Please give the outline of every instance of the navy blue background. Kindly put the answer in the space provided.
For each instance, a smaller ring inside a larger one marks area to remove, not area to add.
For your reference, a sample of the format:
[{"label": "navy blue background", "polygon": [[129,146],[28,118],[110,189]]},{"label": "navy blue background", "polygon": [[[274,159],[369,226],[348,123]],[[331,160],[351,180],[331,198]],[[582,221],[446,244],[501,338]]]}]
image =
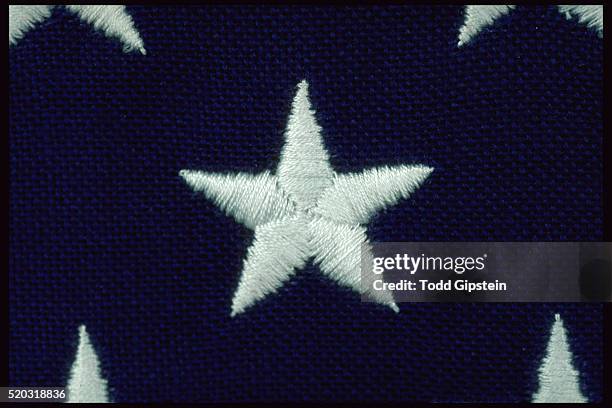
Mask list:
[{"label": "navy blue background", "polygon": [[234,319],[229,316],[231,300],[253,234],[186,186],[178,175],[179,169],[256,173],[276,167],[290,106],[298,82],[306,78],[334,169],[343,173],[386,164],[419,163],[435,167],[434,173],[411,198],[379,214],[368,227],[372,241],[453,240],[465,241],[602,240],[602,130],[603,43],[592,30],[566,19],[552,7],[519,7],[460,50],[455,45],[464,14],[460,6],[359,8],[237,7],[128,7],[149,54],[123,54],[121,42],[105,37],[61,8],[10,49],[10,340],[10,385],[65,386],[76,348],[79,324],[86,324],[115,401],[305,400],[396,399],[439,401],[526,401],[538,389],[537,370],[545,351],[555,312],[565,320],[583,392],[591,401],[602,398],[602,312],[600,304],[402,304],[400,315],[378,305],[360,302],[360,296],[325,279],[315,267],[308,266],[278,292]]}]

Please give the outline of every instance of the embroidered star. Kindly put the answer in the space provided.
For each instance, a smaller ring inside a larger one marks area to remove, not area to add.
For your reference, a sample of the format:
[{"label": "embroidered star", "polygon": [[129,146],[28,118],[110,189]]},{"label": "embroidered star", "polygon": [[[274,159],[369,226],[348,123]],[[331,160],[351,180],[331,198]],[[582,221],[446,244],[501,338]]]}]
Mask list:
[{"label": "embroidered star", "polygon": [[[124,45],[124,51],[138,50],[143,54],[147,54],[143,43],[130,15],[126,11],[125,6],[119,5],[65,5],[64,7],[75,14],[83,21],[104,32],[106,36],[119,39]],[[9,45],[15,45],[25,34],[37,24],[50,17],[54,7],[61,7],[50,5],[9,5]]]},{"label": "embroidered star", "polygon": [[539,403],[584,403],[588,402],[580,390],[579,375],[572,362],[573,357],[567,339],[567,334],[560,315],[556,313],[545,356],[539,369],[539,390],[533,395],[532,402]]},{"label": "embroidered star", "polygon": [[[465,20],[463,25],[460,29],[458,45],[459,47],[471,41],[482,29],[493,24],[498,18],[511,12],[517,6],[513,5],[468,5],[465,9]],[[603,5],[557,5],[558,10],[569,20],[577,18],[580,23],[596,30],[599,36],[603,37]]]},{"label": "embroidered star", "polygon": [[406,198],[429,176],[433,169],[422,165],[405,165],[369,169],[360,173],[338,174],[332,169],[308,95],[308,84],[303,80],[298,86],[285,132],[285,141],[276,173],[265,172],[255,175],[245,173],[221,174],[190,170],[183,170],[179,173],[196,192],[200,192],[238,222],[255,231],[254,241],[248,250],[239,284],[233,298],[231,315],[234,316],[275,291],[312,257],[321,272],[339,284],[364,294],[376,302],[398,310],[391,293],[371,290],[363,292],[360,277],[361,245],[368,242],[365,225],[377,212]]},{"label": "embroidered star", "polygon": [[99,359],[92,345],[85,326],[82,324],[79,328],[79,341],[75,359],[72,366],[67,386],[67,402],[86,403],[104,403],[109,402],[107,385],[107,381],[101,376]]}]

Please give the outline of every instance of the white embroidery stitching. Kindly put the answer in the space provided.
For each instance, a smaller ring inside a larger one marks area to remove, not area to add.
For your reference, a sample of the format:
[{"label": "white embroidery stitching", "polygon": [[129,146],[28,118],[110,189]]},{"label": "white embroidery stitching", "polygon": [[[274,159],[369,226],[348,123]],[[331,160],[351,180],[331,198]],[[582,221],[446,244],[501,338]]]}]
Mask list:
[{"label": "white embroidery stitching", "polygon": [[579,373],[574,367],[572,361],[572,356],[567,339],[567,333],[559,314],[556,314],[554,323],[552,327],[546,354],[539,369],[539,377],[540,387],[533,397],[533,402],[540,403],[584,403],[589,401],[581,394],[579,383]]},{"label": "white embroidery stitching", "polygon": [[560,12],[569,20],[573,19],[574,17],[578,18],[578,22],[585,25],[590,28],[597,30],[599,36],[603,37],[603,5],[559,5],[558,7]]},{"label": "white embroidery stitching", "polygon": [[[515,5],[467,5],[465,8],[465,20],[463,26],[460,28],[458,46],[460,47],[471,41],[483,28],[493,24],[495,20],[508,13],[516,7]],[[558,10],[568,19],[578,18],[579,23],[584,24],[588,27],[597,30],[599,36],[603,37],[603,5],[558,5]]]},{"label": "white embroidery stitching", "polygon": [[34,25],[48,18],[51,14],[52,6],[44,5],[33,5],[29,6],[9,5],[9,46],[17,43],[25,34],[29,30],[34,27]]},{"label": "white embroidery stitching", "polygon": [[[143,42],[135,26],[131,16],[127,12],[125,6],[119,5],[65,5],[67,9],[75,14],[82,20],[90,24],[96,29],[104,32],[106,36],[117,38],[123,43],[125,53],[136,49],[143,54],[147,54]],[[53,6],[10,5],[9,10],[9,45],[15,45],[28,30],[32,29],[36,24],[50,17]]]},{"label": "white embroidery stitching", "polygon": [[[323,273],[340,284],[361,293],[360,274],[361,244],[368,242],[364,225],[373,214],[408,197],[429,175],[434,169],[422,165],[387,167],[366,170],[357,174],[336,174],[331,167],[318,125],[308,97],[308,84],[304,80],[298,86],[285,134],[285,139],[276,176],[266,172],[256,175],[240,173],[231,175],[206,173],[201,171],[183,170],[179,173],[193,190],[200,192],[237,221],[255,231],[255,238],[247,254],[239,283],[233,299],[231,316],[235,316],[276,290],[312,257]],[[399,311],[390,292],[372,291],[367,293],[373,300]]]},{"label": "white embroidery stitching", "polygon": [[458,45],[460,47],[468,42],[485,27],[491,25],[495,20],[511,11],[516,6],[512,5],[468,5],[465,9],[465,20],[463,25],[460,29]]},{"label": "white embroidery stitching", "polygon": [[79,342],[75,360],[72,366],[69,380],[67,386],[67,402],[86,403],[84,402],[102,403],[109,402],[107,387],[107,381],[101,377],[99,360],[91,343],[85,325],[79,326]]}]

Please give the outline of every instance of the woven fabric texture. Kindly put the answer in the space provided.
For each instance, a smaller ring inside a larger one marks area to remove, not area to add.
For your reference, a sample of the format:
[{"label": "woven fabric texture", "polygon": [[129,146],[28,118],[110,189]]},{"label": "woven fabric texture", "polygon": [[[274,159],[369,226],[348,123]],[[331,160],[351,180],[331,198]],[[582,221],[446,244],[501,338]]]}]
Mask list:
[{"label": "woven fabric texture", "polygon": [[603,42],[596,33],[547,7],[518,7],[459,50],[456,43],[464,12],[461,6],[361,7],[261,7],[249,6],[128,7],[148,54],[124,53],[119,42],[109,39],[61,8],[10,49],[10,249],[9,258],[10,338],[9,372],[11,386],[65,386],[78,341],[78,327],[85,323],[114,401],[312,400],[529,401],[538,388],[537,370],[544,356],[555,312],[563,317],[583,394],[592,402],[602,397],[602,306],[595,304],[400,304],[399,315],[329,281],[310,264],[273,295],[233,319],[229,307],[253,233],[186,186],[178,174],[181,169],[258,173],[276,168],[295,86],[305,78],[333,168],[340,173],[387,165],[422,164],[436,169],[412,197],[377,215],[367,228],[371,241],[577,241],[602,239]]}]

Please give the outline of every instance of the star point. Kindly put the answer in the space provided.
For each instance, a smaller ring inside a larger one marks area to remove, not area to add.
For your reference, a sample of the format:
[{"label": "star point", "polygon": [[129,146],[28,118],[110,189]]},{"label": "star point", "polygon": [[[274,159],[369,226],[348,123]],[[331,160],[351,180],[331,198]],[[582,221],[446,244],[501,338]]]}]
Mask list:
[{"label": "star point", "polygon": [[[457,46],[461,47],[472,41],[482,30],[494,24],[496,20],[513,11],[517,5],[467,5],[465,8],[465,18],[464,23],[460,28]],[[557,10],[568,20],[577,19],[579,23],[597,31],[599,38],[603,37],[603,5],[556,5]]]},{"label": "star point", "polygon": [[146,55],[144,44],[135,26],[132,17],[127,13],[125,5],[65,5],[61,6],[47,5],[9,5],[9,46],[14,45],[30,30],[37,24],[51,17],[53,7],[64,7],[83,21],[103,32],[106,36],[118,39],[123,43],[124,52],[129,52],[135,50],[139,51],[142,55]]},{"label": "star point", "polygon": [[85,325],[79,326],[79,342],[74,362],[71,369],[68,383],[66,387],[67,391],[67,402],[86,403],[94,402],[97,403],[104,403],[109,402],[108,389],[108,382],[101,376],[100,362],[95,350],[90,339]]},{"label": "star point", "polygon": [[559,314],[555,314],[555,319],[552,326],[545,356],[539,369],[539,390],[533,395],[532,402],[537,403],[586,403],[588,401],[582,393],[580,389],[580,374],[573,365],[573,356],[569,345],[567,333],[563,320]]}]

